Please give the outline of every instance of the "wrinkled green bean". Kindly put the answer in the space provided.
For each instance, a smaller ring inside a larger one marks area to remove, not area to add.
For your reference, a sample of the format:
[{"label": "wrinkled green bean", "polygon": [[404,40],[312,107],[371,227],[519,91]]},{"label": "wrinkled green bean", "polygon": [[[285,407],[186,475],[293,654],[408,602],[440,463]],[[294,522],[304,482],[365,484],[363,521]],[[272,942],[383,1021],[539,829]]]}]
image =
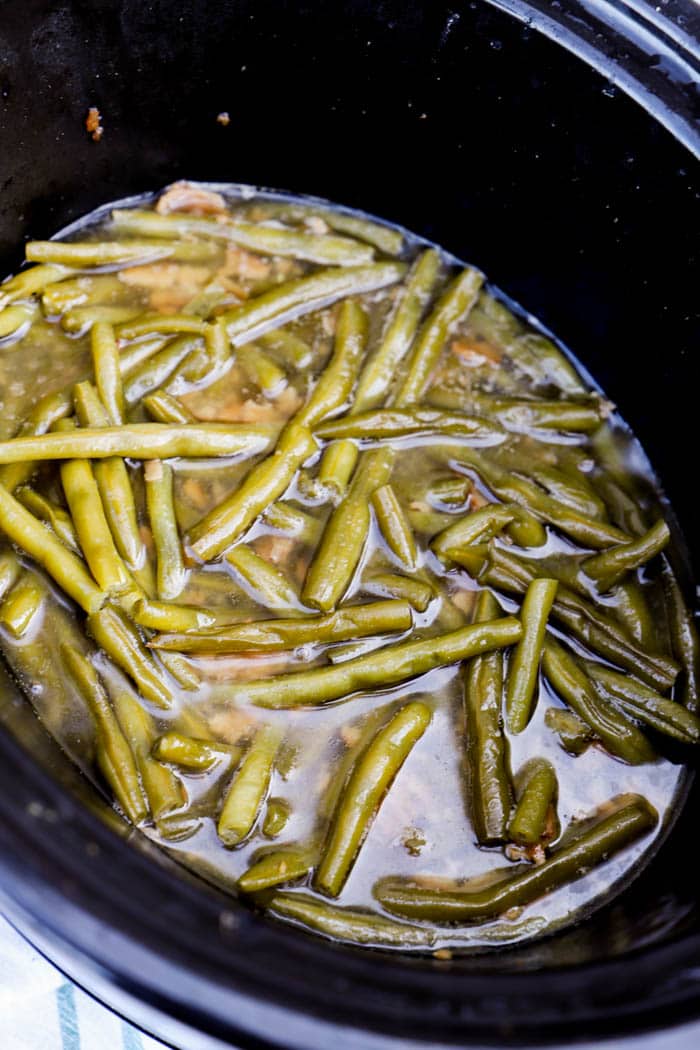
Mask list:
[{"label": "wrinkled green bean", "polygon": [[584,561],[582,567],[587,576],[595,581],[602,591],[607,591],[622,580],[627,573],[643,565],[661,552],[670,541],[670,530],[662,519],[642,536],[634,540],[609,549]]},{"label": "wrinkled green bean", "polygon": [[106,604],[101,610],[89,616],[87,622],[88,631],[97,643],[126,674],[134,681],[139,691],[145,698],[161,708],[170,708],[174,695],[172,686],[167,674],[156,661],[151,653],[144,645],[137,629],[126,617],[121,610]]},{"label": "wrinkled green bean", "polygon": [[517,804],[508,826],[508,832],[512,841],[521,845],[531,845],[541,841],[545,833],[548,815],[551,806],[556,806],[558,783],[555,771],[551,764],[546,759],[533,759],[520,770],[516,778]]},{"label": "wrinkled green bean", "polygon": [[509,730],[516,735],[525,729],[531,717],[544,641],[547,620],[555,598],[558,585],[556,580],[536,579],[529,585],[522,604],[520,616],[523,628],[523,636],[514,651],[509,665],[506,689],[506,710]]},{"label": "wrinkled green bean", "polygon": [[274,727],[267,725],[259,729],[237,769],[225,798],[217,825],[218,836],[226,847],[236,847],[252,832],[269,788],[280,740],[280,731]]}]

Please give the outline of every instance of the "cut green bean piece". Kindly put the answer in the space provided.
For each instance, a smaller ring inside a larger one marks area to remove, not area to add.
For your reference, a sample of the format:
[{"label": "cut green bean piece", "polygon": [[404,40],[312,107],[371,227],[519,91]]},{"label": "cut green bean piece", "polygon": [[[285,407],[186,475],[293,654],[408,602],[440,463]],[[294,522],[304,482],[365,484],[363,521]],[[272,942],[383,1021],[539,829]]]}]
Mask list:
[{"label": "cut green bean piece", "polygon": [[607,591],[622,580],[627,573],[643,565],[661,552],[670,541],[670,530],[662,519],[641,537],[608,550],[585,560],[582,565],[583,571],[596,582],[602,591]]},{"label": "cut green bean piece", "polygon": [[276,894],[267,906],[271,913],[293,921],[333,940],[401,950],[414,947],[431,948],[438,942],[436,932],[425,926],[414,926],[394,921],[365,911],[335,906],[307,895],[295,894]]},{"label": "cut green bean piece", "polygon": [[62,329],[72,334],[84,334],[98,324],[121,325],[139,316],[142,310],[138,307],[133,307],[102,305],[95,305],[79,306],[67,311],[61,316],[60,323]]},{"label": "cut green bean piece", "polygon": [[300,619],[257,621],[230,627],[219,627],[156,636],[150,643],[152,648],[187,652],[213,652],[264,651],[285,650],[308,644],[329,644],[379,634],[409,630],[412,624],[411,608],[407,602],[388,601],[355,606],[346,606],[331,614]]},{"label": "cut green bean piece", "polygon": [[238,881],[238,887],[241,892],[248,894],[255,894],[273,887],[293,882],[307,875],[316,861],[315,853],[311,850],[288,847],[263,854],[241,876]]},{"label": "cut green bean piece", "polygon": [[521,619],[523,627],[523,636],[514,651],[509,665],[506,689],[506,710],[509,730],[515,734],[522,732],[526,727],[531,717],[539,673],[547,620],[556,595],[558,584],[556,580],[542,578],[534,580],[530,583],[521,608]]},{"label": "cut green bean piece", "polygon": [[426,496],[431,506],[439,508],[445,506],[452,508],[461,506],[466,503],[473,488],[473,483],[469,478],[455,475],[437,479],[431,483],[426,492]]},{"label": "cut green bean piece", "polygon": [[162,600],[174,600],[180,595],[185,585],[187,577],[180,538],[175,513],[173,489],[173,471],[169,465],[158,460],[151,460],[144,466],[144,476],[147,507],[156,554],[156,577],[158,598]]},{"label": "cut green bean piece", "polygon": [[38,311],[35,303],[11,305],[0,311],[0,340],[17,335],[36,318]]},{"label": "cut green bean piece", "polygon": [[78,276],[70,280],[63,280],[46,286],[41,297],[42,307],[47,317],[54,317],[79,306],[112,304],[121,300],[125,291],[125,286],[116,275],[108,273]]},{"label": "cut green bean piece", "polygon": [[434,537],[430,545],[439,556],[444,557],[451,548],[460,548],[487,542],[500,532],[515,519],[514,509],[506,504],[488,504],[465,515]]},{"label": "cut green bean piece", "polygon": [[176,681],[183,689],[191,691],[199,688],[201,684],[201,678],[199,672],[186,658],[175,652],[163,652],[158,655],[162,663]]},{"label": "cut green bean piece", "polygon": [[186,632],[215,627],[221,618],[221,611],[193,605],[180,605],[169,602],[162,602],[146,599],[139,599],[130,611],[131,617],[139,626],[157,631],[181,631]]},{"label": "cut green bean piece", "polygon": [[46,597],[46,591],[35,574],[25,570],[0,605],[0,623],[17,639],[22,638],[34,626],[38,623],[44,601]]},{"label": "cut green bean piece", "polygon": [[[62,391],[42,398],[33,406],[14,439],[45,434],[56,422],[68,416],[73,410],[73,402],[69,393]],[[38,464],[25,457],[25,460],[0,467],[0,483],[11,493],[30,479]]]},{"label": "cut green bean piece", "polygon": [[439,923],[481,923],[505,913],[511,908],[525,906],[566,883],[582,877],[598,864],[603,862],[651,831],[658,822],[658,814],[642,796],[623,796],[624,804],[614,813],[602,819],[562,845],[543,864],[531,867],[523,873],[508,877],[508,869],[502,869],[504,878],[485,888],[470,888],[469,884],[436,890],[418,886],[397,878],[381,879],[374,887],[374,895],[389,912],[403,917]]},{"label": "cut green bean piece", "polygon": [[549,707],[545,713],[545,725],[559,736],[562,747],[571,754],[578,755],[582,753],[594,739],[594,735],[590,727],[571,711],[563,708]]},{"label": "cut green bean piece", "polygon": [[54,536],[0,484],[0,528],[12,542],[34,558],[70,597],[89,614],[97,611],[103,604],[105,596],[86,570],[83,561],[66,548],[62,542]]},{"label": "cut green bean piece", "polygon": [[445,412],[429,408],[413,408],[409,409],[383,408],[352,414],[318,425],[314,431],[315,435],[325,440],[348,439],[361,439],[370,443],[384,440],[399,439],[406,436],[447,435],[474,442],[480,445],[498,443],[504,440],[505,433],[499,423],[476,416]]},{"label": "cut green bean piece", "polygon": [[398,408],[420,401],[453,327],[465,317],[475,302],[484,279],[483,273],[468,268],[451,281],[418,333],[408,364],[408,371],[400,386],[395,402]]},{"label": "cut green bean piece", "polygon": [[158,390],[143,398],[142,403],[154,421],[163,424],[173,423],[184,424],[197,422],[196,418],[180,401],[163,390]]},{"label": "cut green bean piece", "polygon": [[507,351],[517,366],[535,382],[548,382],[557,386],[565,393],[570,396],[588,393],[586,387],[571,362],[553,341],[538,333],[524,333],[508,344]]},{"label": "cut green bean piece", "polygon": [[279,328],[259,335],[257,340],[264,349],[276,355],[283,365],[291,367],[297,370],[302,370],[309,367],[313,359],[313,352],[308,343],[291,332],[283,328]]},{"label": "cut green bean piece", "polygon": [[436,667],[455,663],[483,652],[512,645],[520,639],[521,626],[514,617],[505,617],[490,623],[475,624],[432,638],[410,641],[353,659],[332,667],[324,667],[225,687],[225,694],[229,702],[245,701],[262,707],[286,708],[303,705],[314,706],[344,697],[356,692],[387,687],[422,675]]},{"label": "cut green bean piece", "polygon": [[37,517],[48,524],[60,540],[71,550],[77,554],[81,553],[77,536],[70,515],[60,506],[29,486],[23,486],[16,491],[16,498],[30,511]]},{"label": "cut green bean piece", "polygon": [[4,550],[0,552],[0,600],[2,600],[9,591],[15,584],[19,578],[22,572],[22,567],[14,551],[12,550]]},{"label": "cut green bean piece", "polygon": [[118,608],[106,604],[100,611],[89,616],[87,622],[88,630],[96,642],[111,658],[134,682],[142,696],[161,708],[170,708],[173,698],[173,689],[166,671],[157,663],[152,654],[144,645],[137,629]]},{"label": "cut green bean piece", "polygon": [[160,737],[154,745],[153,755],[159,762],[176,765],[191,772],[205,772],[220,764],[227,769],[238,764],[242,754],[241,747],[232,747],[212,740],[201,740],[185,736],[175,732],[169,732]]},{"label": "cut green bean piece", "polygon": [[672,650],[683,669],[681,688],[682,702],[687,709],[695,714],[700,707],[700,690],[698,682],[698,675],[700,667],[700,644],[693,614],[686,605],[679,584],[665,555],[662,559],[662,578],[666,609],[669,620]]},{"label": "cut green bean piece", "polygon": [[90,712],[94,721],[97,740],[97,751],[98,763],[119,804],[131,822],[137,825],[142,823],[148,816],[148,809],[139,778],[134,757],[95,669],[89,659],[67,644],[61,647],[62,658],[71,677],[74,681]]},{"label": "cut green bean piece", "polygon": [[235,774],[224,801],[217,825],[218,835],[225,846],[231,848],[240,844],[252,831],[268,791],[280,742],[280,731],[275,727],[267,725],[259,729]]},{"label": "cut green bean piece", "polygon": [[25,254],[28,261],[44,263],[51,263],[78,268],[106,267],[117,268],[149,262],[168,257],[184,261],[212,258],[214,246],[201,242],[181,242],[173,245],[163,241],[129,240],[111,241],[64,242],[56,241],[30,241],[25,246]]},{"label": "cut green bean piece", "polygon": [[[191,352],[202,345],[199,336],[183,335],[170,341],[146,357],[129,370],[124,383],[124,397],[129,406],[137,404],[148,394],[157,390],[164,384],[171,380],[176,370],[188,357]],[[132,348],[128,348],[122,355],[122,361],[124,356]]]},{"label": "cut green bean piece", "polygon": [[119,360],[119,353],[112,325],[98,321],[92,328],[91,337],[91,346],[93,366],[97,391],[107,413],[110,425],[117,426],[125,423],[125,405]]},{"label": "cut green bean piece", "polygon": [[193,425],[168,425],[156,423],[143,423],[96,429],[83,428],[67,433],[61,432],[29,437],[20,437],[0,443],[0,463],[16,463],[28,460],[85,459],[98,459],[113,456],[138,459],[160,459],[180,457],[252,456],[266,450],[277,431],[277,426],[270,424],[239,424],[209,423]]},{"label": "cut green bean piece", "polygon": [[[503,683],[503,654],[499,650],[473,657],[464,668],[464,694],[466,721],[466,749],[468,769],[470,813],[477,840],[481,845],[493,845],[505,840],[507,823],[511,804],[511,793],[506,744],[501,725],[501,714]],[[500,606],[488,590],[479,593],[474,622],[483,622],[495,619],[501,612]]]},{"label": "cut green bean piece", "polygon": [[378,573],[363,581],[363,589],[368,592],[383,597],[406,601],[415,609],[420,612],[424,612],[430,603],[436,596],[436,592],[430,584],[418,578],[389,573]]},{"label": "cut green bean piece", "polygon": [[404,264],[387,262],[358,267],[325,269],[278,286],[221,315],[232,341],[237,346],[249,341],[263,328],[282,326],[294,318],[328,305],[342,298],[374,291],[397,282],[403,277],[406,268]]},{"label": "cut green bean piece", "polygon": [[284,221],[303,221],[311,225],[310,220],[321,219],[332,229],[349,234],[378,248],[384,253],[394,255],[400,252],[403,242],[403,237],[400,231],[392,228],[337,209],[329,209],[313,205],[304,205],[292,202],[280,204],[265,202],[265,216],[280,218]]},{"label": "cut green bean piece", "polygon": [[566,471],[551,467],[538,467],[532,469],[531,474],[535,481],[540,485],[555,499],[567,505],[580,514],[598,520],[606,520],[607,512],[604,501],[600,499],[580,471]]},{"label": "cut green bean piece", "polygon": [[402,564],[406,570],[412,572],[416,570],[418,554],[415,540],[411,527],[395,492],[391,485],[387,484],[375,490],[372,495],[372,503],[382,535],[389,548]]},{"label": "cut green bean piece", "polygon": [[300,615],[303,608],[296,590],[283,572],[275,566],[266,561],[245,545],[237,545],[226,556],[226,560],[235,570],[257,601],[271,609],[281,612]]},{"label": "cut green bean piece", "polygon": [[555,806],[558,792],[558,782],[554,767],[545,759],[533,759],[520,770],[516,779],[518,794],[517,806],[508,826],[508,832],[512,841],[521,845],[529,845],[541,842],[545,833],[548,815],[551,806]]},{"label": "cut green bean piece", "polygon": [[422,703],[413,702],[400,709],[376,735],[353,769],[340,800],[314,881],[315,888],[328,896],[336,897],[341,891],[383,798],[416,743],[427,729],[431,719],[431,710]]},{"label": "cut green bean piece", "polygon": [[279,798],[273,798],[268,801],[264,818],[262,830],[265,837],[272,838],[279,836],[286,826],[291,815],[290,805],[283,799]]},{"label": "cut green bean piece", "polygon": [[473,406],[473,411],[482,411],[487,417],[497,419],[506,429],[516,432],[542,429],[575,433],[588,433],[600,427],[602,420],[601,405],[599,401],[574,402],[518,399],[519,398],[494,398],[483,395],[466,398]]},{"label": "cut green bean piece", "polygon": [[174,239],[193,235],[237,244],[251,251],[275,256],[296,258],[325,265],[358,266],[371,261],[374,253],[371,248],[347,238],[299,232],[278,227],[230,220],[222,221],[218,218],[196,217],[177,213],[164,215],[151,211],[117,209],[112,214],[113,222],[119,230],[142,237]]},{"label": "cut green bean piece", "polygon": [[700,740],[700,718],[676,701],[667,699],[629,675],[622,674],[593,661],[585,661],[585,668],[601,696],[612,701],[626,713],[644,723],[656,731],[687,744],[697,744]]},{"label": "cut green bean piece", "polygon": [[182,335],[186,334],[198,336],[203,336],[206,329],[206,322],[198,318],[185,314],[163,314],[145,315],[141,313],[136,320],[127,322],[119,325],[117,332],[120,339],[134,339],[155,333],[163,335],[173,334]]},{"label": "cut green bean piece", "polygon": [[243,370],[249,381],[259,388],[264,397],[270,399],[278,396],[287,384],[287,378],[285,372],[262,350],[253,344],[248,344],[238,348],[235,355],[236,362]]},{"label": "cut green bean piece", "polygon": [[0,309],[5,308],[8,303],[34,295],[42,293],[46,287],[69,276],[74,272],[71,268],[53,264],[45,264],[24,269],[0,284]]},{"label": "cut green bean piece", "polygon": [[264,519],[267,524],[276,530],[293,535],[302,542],[310,546],[315,546],[324,530],[321,520],[286,502],[276,501],[264,513]]},{"label": "cut green bean piece", "polygon": [[185,795],[181,784],[168,768],[152,757],[152,749],[156,734],[152,718],[133,694],[122,688],[111,690],[112,702],[117,718],[135,759],[154,822],[159,822],[181,809],[185,802]]},{"label": "cut green bean piece", "polygon": [[611,754],[631,764],[637,764],[654,761],[656,756],[649,742],[633,721],[623,714],[601,701],[590,679],[574,658],[560,645],[552,639],[547,639],[544,649],[543,669],[551,685],[572,710],[589,726]]},{"label": "cut green bean piece", "polygon": [[394,382],[397,368],[404,359],[412,344],[424,309],[434,289],[440,267],[440,257],[437,251],[429,249],[419,257],[407,278],[405,288],[378,349],[364,366],[358,381],[355,398],[355,403],[358,412],[364,412],[381,405],[385,400]]}]

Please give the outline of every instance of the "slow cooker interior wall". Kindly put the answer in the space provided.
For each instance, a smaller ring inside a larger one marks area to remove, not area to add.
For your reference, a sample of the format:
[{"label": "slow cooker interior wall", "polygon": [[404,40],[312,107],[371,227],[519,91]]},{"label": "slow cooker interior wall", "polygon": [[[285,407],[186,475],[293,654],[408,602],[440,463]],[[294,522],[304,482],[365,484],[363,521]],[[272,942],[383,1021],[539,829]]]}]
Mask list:
[{"label": "slow cooker interior wall", "polygon": [[[44,236],[98,203],[183,176],[267,184],[324,195],[401,222],[485,268],[492,279],[564,337],[602,383],[645,442],[691,538],[693,496],[686,475],[694,400],[690,290],[697,212],[690,157],[642,111],[566,52],[481,3],[455,11],[447,4],[358,3],[342,5],[253,2],[180,4],[84,1],[60,4],[28,0],[4,8],[0,42],[5,61],[0,73],[0,263],[8,269],[19,261],[17,246],[25,236]],[[534,965],[612,955],[696,923],[693,885],[677,834],[649,873],[618,903],[585,928],[534,949],[522,962]],[[99,106],[106,131],[100,144],[90,142],[83,125],[88,105]],[[228,128],[217,124],[215,115],[226,109],[232,118]],[[488,965],[510,968],[505,956]]]}]

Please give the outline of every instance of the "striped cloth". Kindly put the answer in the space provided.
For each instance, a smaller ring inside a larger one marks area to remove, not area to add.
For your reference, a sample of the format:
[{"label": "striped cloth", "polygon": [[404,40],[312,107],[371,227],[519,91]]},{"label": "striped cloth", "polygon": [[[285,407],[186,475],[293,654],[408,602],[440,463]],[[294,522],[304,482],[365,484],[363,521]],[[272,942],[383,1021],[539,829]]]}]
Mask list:
[{"label": "striped cloth", "polygon": [[166,1050],[162,1043],[141,1033],[77,988],[41,956],[0,916],[0,1045],[3,1050]]}]

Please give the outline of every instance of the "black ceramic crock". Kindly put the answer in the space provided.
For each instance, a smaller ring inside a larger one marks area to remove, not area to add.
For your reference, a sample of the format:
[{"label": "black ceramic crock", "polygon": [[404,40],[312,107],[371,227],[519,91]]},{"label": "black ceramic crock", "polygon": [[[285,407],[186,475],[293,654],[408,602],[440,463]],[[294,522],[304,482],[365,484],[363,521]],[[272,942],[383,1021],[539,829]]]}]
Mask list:
[{"label": "black ceramic crock", "polygon": [[[693,3],[449,3],[190,0],[5,0],[0,6],[0,273],[17,266],[24,237],[44,237],[97,204],[182,177],[244,182],[321,195],[397,221],[481,266],[497,284],[557,332],[592,371],[638,433],[666,487],[697,562],[696,483],[698,239],[697,9]],[[553,1042],[672,1025],[700,1014],[700,916],[695,845],[700,804],[697,789],[659,856],[627,892],[577,928],[527,947],[443,962],[341,948],[265,920],[189,876],[117,820],[49,740],[6,675],[0,684],[0,906],[30,940],[80,983],[144,1027],[181,1046],[290,1047],[311,1050]],[[105,132],[97,145],[84,132],[85,111],[94,104],[102,112]]]}]

